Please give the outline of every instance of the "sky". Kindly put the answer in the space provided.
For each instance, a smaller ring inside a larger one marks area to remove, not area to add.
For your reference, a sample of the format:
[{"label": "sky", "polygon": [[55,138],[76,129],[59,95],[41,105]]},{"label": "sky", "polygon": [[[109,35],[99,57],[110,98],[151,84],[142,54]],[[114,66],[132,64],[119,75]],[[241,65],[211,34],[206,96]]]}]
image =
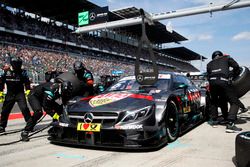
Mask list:
[{"label": "sky", "polygon": [[[221,12],[213,12],[211,16],[209,13],[170,19],[159,22],[166,24],[171,23],[173,30],[187,38],[188,40],[179,44],[166,44],[166,47],[178,47],[183,46],[195,52],[208,58],[207,60],[201,63],[200,61],[196,61],[190,62],[196,67],[202,71],[206,71],[206,64],[211,60],[211,56],[214,51],[219,50],[224,53],[228,54],[238,62],[240,66],[245,66],[250,67],[250,7],[243,8],[235,9]],[[234,0],[88,0],[102,7],[105,6],[109,6],[109,10],[112,10],[121,8],[134,6],[138,8],[142,8],[149,13],[158,13],[184,9],[202,6],[209,6],[210,3],[216,4],[229,3]],[[250,1],[248,0],[240,0],[243,1]]]}]

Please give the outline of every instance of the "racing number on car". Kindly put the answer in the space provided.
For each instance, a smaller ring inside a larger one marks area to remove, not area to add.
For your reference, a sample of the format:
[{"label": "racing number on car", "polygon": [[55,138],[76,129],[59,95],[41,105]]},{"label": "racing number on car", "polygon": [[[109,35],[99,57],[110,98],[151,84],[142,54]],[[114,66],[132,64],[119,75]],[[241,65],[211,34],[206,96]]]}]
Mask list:
[{"label": "racing number on car", "polygon": [[78,123],[77,127],[77,131],[87,131],[96,132],[100,132],[101,124],[97,123]]}]

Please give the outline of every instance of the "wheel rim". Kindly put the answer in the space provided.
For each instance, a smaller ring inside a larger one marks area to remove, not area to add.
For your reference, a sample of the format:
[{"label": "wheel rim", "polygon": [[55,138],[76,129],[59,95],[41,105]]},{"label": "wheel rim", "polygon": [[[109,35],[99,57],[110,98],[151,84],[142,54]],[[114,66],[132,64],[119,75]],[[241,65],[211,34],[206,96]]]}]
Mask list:
[{"label": "wheel rim", "polygon": [[170,103],[168,112],[167,127],[169,132],[171,136],[175,137],[177,134],[179,129],[177,128],[179,128],[178,123],[177,111],[176,106],[172,103]]}]

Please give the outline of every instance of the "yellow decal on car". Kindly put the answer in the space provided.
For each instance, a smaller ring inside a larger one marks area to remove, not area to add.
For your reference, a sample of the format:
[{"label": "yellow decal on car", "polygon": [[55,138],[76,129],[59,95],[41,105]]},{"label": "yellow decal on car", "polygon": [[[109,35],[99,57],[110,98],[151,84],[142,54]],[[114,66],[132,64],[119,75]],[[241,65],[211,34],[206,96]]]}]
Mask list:
[{"label": "yellow decal on car", "polygon": [[102,99],[90,100],[90,102],[89,102],[92,107],[95,107],[110,103],[112,102],[112,99],[104,98]]},{"label": "yellow decal on car", "polygon": [[95,107],[111,103],[117,101],[128,97],[133,94],[127,93],[109,93],[107,94],[103,94],[96,96],[89,101],[89,104],[93,107]]},{"label": "yellow decal on car", "polygon": [[186,113],[191,112],[191,108],[192,107],[188,106],[183,108],[183,112]]},{"label": "yellow decal on car", "polygon": [[78,123],[77,126],[77,131],[83,131],[96,132],[100,132],[101,126],[101,124],[99,123]]}]

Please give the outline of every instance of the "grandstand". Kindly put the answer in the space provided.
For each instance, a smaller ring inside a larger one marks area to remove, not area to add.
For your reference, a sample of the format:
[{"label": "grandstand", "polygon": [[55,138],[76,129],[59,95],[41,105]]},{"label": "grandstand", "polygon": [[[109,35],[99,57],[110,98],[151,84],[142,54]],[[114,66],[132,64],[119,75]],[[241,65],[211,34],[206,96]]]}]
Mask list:
[{"label": "grandstand", "polygon": [[[83,61],[88,69],[92,71],[94,75],[98,76],[106,74],[110,74],[114,71],[123,71],[125,75],[134,74],[134,68],[135,54],[137,50],[138,40],[141,34],[141,26],[130,26],[107,31],[100,31],[83,34],[77,34],[73,33],[77,25],[77,13],[83,9],[88,10],[101,7],[90,2],[77,0],[73,2],[54,0],[52,4],[47,0],[37,2],[30,0],[24,0],[16,1],[6,0],[0,3],[0,62],[3,64],[8,62],[10,54],[19,56],[23,59],[25,68],[29,69],[30,76],[34,82],[39,82],[44,80],[44,73],[49,70],[72,71],[72,65],[75,60],[79,60]],[[206,58],[184,47],[168,49],[162,49],[162,44],[172,42],[179,43],[187,39],[176,32],[171,33],[167,31],[164,25],[157,21],[155,24],[146,26],[149,39],[152,42],[158,66],[160,70],[177,71],[198,71],[195,67],[191,65],[190,61],[195,60],[204,59]],[[109,11],[109,21],[139,16],[139,10],[133,7]],[[147,65],[149,62],[148,57],[149,53],[144,49],[142,61]]]}]

